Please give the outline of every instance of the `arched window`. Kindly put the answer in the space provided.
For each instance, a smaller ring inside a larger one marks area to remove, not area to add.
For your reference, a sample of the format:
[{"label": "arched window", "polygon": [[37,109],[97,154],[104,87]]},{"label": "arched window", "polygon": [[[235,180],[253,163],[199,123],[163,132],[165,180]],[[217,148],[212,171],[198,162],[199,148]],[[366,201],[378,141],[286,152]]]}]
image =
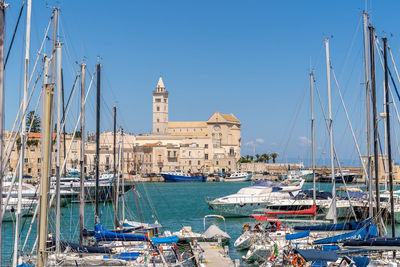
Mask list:
[{"label": "arched window", "polygon": [[160,111],[160,107],[158,106],[156,107],[157,111]]}]

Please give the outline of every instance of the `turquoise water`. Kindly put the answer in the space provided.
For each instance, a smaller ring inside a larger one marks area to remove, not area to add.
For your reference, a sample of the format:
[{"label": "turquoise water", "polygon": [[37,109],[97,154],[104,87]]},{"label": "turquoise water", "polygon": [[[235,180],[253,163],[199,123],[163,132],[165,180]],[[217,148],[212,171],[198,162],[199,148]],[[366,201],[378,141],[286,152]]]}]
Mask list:
[{"label": "turquoise water", "polygon": [[[128,192],[125,197],[125,217],[129,220],[139,220],[143,222],[152,223],[157,221],[163,225],[164,230],[176,231],[180,230],[183,226],[192,226],[193,232],[203,232],[203,217],[214,212],[209,209],[205,202],[207,197],[212,199],[226,195],[235,193],[241,188],[250,185],[249,181],[239,183],[144,183],[136,184],[137,194],[133,195],[132,190]],[[62,240],[76,241],[78,239],[79,227],[79,204],[73,203],[62,208],[61,227]],[[241,233],[243,223],[249,222],[249,218],[226,218],[226,230],[232,239],[230,246],[230,254],[233,259],[240,258],[244,253],[233,248],[233,244],[236,239]],[[3,225],[3,262],[2,266],[9,264],[14,242],[14,222],[5,222]],[[112,203],[101,204],[101,220],[106,228],[112,228],[114,220]],[[88,229],[93,229],[94,223],[94,205],[90,204],[86,204],[85,209],[85,224]],[[27,247],[24,252],[30,254],[30,251],[36,237],[36,225],[34,225]],[[25,238],[31,217],[22,219],[25,222],[22,234],[22,243]],[[224,231],[224,223],[220,220],[209,219],[206,223],[206,229],[211,222],[215,223]],[[55,220],[53,213],[49,220],[49,227],[52,232],[54,230]],[[320,184],[317,189],[330,191],[330,184]],[[312,188],[312,184],[305,184],[304,189]]]}]

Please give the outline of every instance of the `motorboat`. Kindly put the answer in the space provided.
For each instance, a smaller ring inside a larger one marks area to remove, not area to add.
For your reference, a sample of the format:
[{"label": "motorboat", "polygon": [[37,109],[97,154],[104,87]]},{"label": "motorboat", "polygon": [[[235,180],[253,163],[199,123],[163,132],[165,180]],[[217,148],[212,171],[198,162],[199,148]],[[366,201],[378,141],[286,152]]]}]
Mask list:
[{"label": "motorboat", "polygon": [[250,181],[253,175],[253,173],[252,172],[236,171],[228,175],[224,178],[223,179],[224,182],[239,182]]},{"label": "motorboat", "polygon": [[213,209],[216,213],[225,217],[247,217],[254,213],[254,210],[264,208],[272,201],[292,198],[298,194],[304,183],[304,179],[292,179],[277,183],[276,182],[262,181],[256,181],[253,185],[240,189],[237,193],[212,200],[207,201],[207,203],[211,209]]},{"label": "motorboat", "polygon": [[285,178],[290,179],[299,179],[299,178],[303,179],[307,182],[312,182],[313,180],[313,171],[309,169],[300,168],[298,169],[292,170],[288,170],[287,174]]},{"label": "motorboat", "polygon": [[180,170],[176,170],[172,172],[164,172],[160,175],[164,178],[165,182],[206,182],[207,178],[207,176],[203,174],[197,173],[199,174],[193,173],[184,172]]},{"label": "motorboat", "polygon": [[[359,177],[360,175],[353,173],[348,172],[350,171],[344,170],[340,173],[340,172],[335,173],[335,183],[352,183],[355,179]],[[332,181],[332,177],[330,176],[323,176],[319,178],[318,177],[318,182],[323,183],[331,183]]]}]

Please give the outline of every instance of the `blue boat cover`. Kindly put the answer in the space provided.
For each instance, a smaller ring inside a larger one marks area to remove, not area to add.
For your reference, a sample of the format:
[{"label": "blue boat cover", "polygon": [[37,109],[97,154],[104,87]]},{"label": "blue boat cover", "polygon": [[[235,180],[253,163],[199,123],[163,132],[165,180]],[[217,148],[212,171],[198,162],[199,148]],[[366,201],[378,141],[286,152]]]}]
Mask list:
[{"label": "blue boat cover", "polygon": [[161,237],[152,237],[151,239],[154,244],[164,244],[177,243],[179,239],[178,237],[174,235],[175,236]]},{"label": "blue boat cover", "polygon": [[358,240],[349,240],[345,241],[343,245],[346,246],[372,246],[376,247],[385,246],[389,246],[387,247],[393,246],[400,247],[400,237],[393,238],[377,237],[378,238],[373,238]]},{"label": "blue boat cover", "polygon": [[302,238],[307,237],[309,236],[310,232],[310,230],[305,231],[292,234],[286,234],[285,236],[286,240],[293,240]]},{"label": "blue boat cover", "polygon": [[[65,251],[67,249],[72,252],[85,253],[108,253],[106,254],[112,253],[110,249],[105,247],[89,246],[81,245],[79,244],[66,241],[60,241],[60,249],[61,251]],[[48,248],[49,247],[50,247],[54,248],[56,246],[56,242],[54,238],[47,243]]]},{"label": "blue boat cover", "polygon": [[147,237],[143,235],[130,234],[118,233],[112,232],[105,229],[103,227],[101,223],[96,223],[95,228],[95,237],[97,241],[148,241]]},{"label": "blue boat cover", "polygon": [[118,255],[105,255],[104,254],[103,259],[118,259],[128,261],[136,260],[139,257],[140,253],[138,252],[125,252],[127,253],[122,253]]},{"label": "blue boat cover", "polygon": [[336,243],[349,239],[360,239],[374,237],[378,236],[377,226],[373,225],[372,226],[368,226],[364,228],[354,231],[347,233],[334,236],[322,239],[316,240],[315,239],[314,244],[323,244]]},{"label": "blue boat cover", "polygon": [[294,230],[302,230],[321,231],[335,231],[352,230],[356,230],[361,228],[368,224],[372,221],[372,218],[368,218],[366,219],[355,222],[343,223],[336,224],[316,225],[314,225],[294,226]]},{"label": "blue boat cover", "polygon": [[36,267],[33,265],[29,265],[25,263],[23,263],[16,266],[19,267]]},{"label": "blue boat cover", "polygon": [[301,255],[305,260],[306,261],[326,261],[333,262],[337,260],[338,258],[338,256],[336,252],[332,251],[324,251],[316,249],[296,249],[295,252]]},{"label": "blue boat cover", "polygon": [[324,251],[338,251],[339,249],[340,248],[336,245],[323,245],[322,248]]},{"label": "blue boat cover", "polygon": [[349,257],[355,262],[355,266],[358,267],[367,267],[369,265],[370,261],[371,260],[367,257]]}]

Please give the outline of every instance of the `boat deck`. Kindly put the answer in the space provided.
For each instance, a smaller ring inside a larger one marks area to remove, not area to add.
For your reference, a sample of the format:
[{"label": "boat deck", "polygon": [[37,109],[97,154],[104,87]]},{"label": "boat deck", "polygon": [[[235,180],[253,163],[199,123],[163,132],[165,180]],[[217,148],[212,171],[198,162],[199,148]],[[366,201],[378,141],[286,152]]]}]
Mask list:
[{"label": "boat deck", "polygon": [[223,247],[219,246],[217,242],[197,242],[197,245],[191,243],[191,247],[196,261],[197,266],[218,267],[222,267],[226,266],[229,267],[234,266],[234,263],[230,257],[225,252]]}]

